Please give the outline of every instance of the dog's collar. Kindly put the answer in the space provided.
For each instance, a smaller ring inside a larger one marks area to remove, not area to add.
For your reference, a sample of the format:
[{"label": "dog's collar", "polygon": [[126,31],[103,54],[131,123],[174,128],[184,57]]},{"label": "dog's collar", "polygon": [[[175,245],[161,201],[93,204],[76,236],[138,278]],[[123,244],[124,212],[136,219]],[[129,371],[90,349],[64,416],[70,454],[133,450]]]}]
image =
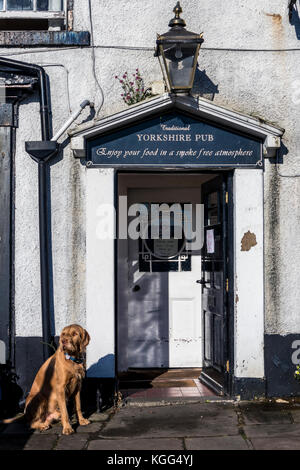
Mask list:
[{"label": "dog's collar", "polygon": [[66,359],[69,360],[70,360],[78,364],[82,364],[83,363],[83,359],[82,358],[78,358],[68,355],[70,354],[64,353]]}]

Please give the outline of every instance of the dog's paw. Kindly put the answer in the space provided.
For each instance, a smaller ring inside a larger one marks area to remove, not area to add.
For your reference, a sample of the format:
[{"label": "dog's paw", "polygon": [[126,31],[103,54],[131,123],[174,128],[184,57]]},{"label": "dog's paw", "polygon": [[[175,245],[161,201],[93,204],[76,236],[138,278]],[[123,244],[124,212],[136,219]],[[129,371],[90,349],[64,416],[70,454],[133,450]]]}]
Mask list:
[{"label": "dog's paw", "polygon": [[45,431],[51,428],[51,425],[49,423],[45,423],[40,425],[36,428],[41,432]]},{"label": "dog's paw", "polygon": [[81,426],[85,426],[90,424],[92,422],[87,419],[83,418],[81,419],[79,419],[79,423]]},{"label": "dog's paw", "polygon": [[68,426],[63,427],[62,434],[66,435],[70,435],[70,434],[74,433],[74,431],[72,427],[70,426],[72,425],[68,425]]}]

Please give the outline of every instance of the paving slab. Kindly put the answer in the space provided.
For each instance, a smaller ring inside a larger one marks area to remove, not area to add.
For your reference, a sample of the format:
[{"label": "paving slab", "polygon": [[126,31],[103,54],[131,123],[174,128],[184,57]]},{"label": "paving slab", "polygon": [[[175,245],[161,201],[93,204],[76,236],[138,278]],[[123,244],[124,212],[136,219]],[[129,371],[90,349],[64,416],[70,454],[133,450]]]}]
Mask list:
[{"label": "paving slab", "polygon": [[299,437],[292,436],[288,437],[264,437],[251,439],[251,441],[255,450],[300,450],[300,441]]},{"label": "paving slab", "polygon": [[18,435],[7,435],[4,437],[5,436],[0,436],[0,451],[7,450],[11,450],[9,451],[16,450],[23,450],[28,440],[29,436],[30,435],[22,435],[24,436]]},{"label": "paving slab", "polygon": [[154,438],[163,437],[190,437],[199,436],[234,435],[238,434],[237,421],[237,414],[233,406],[229,406],[224,404],[187,404],[182,406],[178,405],[162,407],[143,408],[137,407],[122,408],[114,415],[101,432],[100,437],[150,437]]},{"label": "paving slab", "polygon": [[64,435],[60,437],[59,438],[57,444],[55,447],[55,450],[81,450],[85,448],[88,440],[88,435],[78,434],[73,434],[68,436]]},{"label": "paving slab", "polygon": [[250,402],[246,403],[240,403],[238,406],[239,412],[240,412],[244,422],[246,425],[255,424],[279,424],[292,423],[293,421],[291,412],[289,408],[286,404],[268,403],[253,403]]},{"label": "paving slab", "polygon": [[242,410],[242,416],[244,421],[246,425],[257,424],[285,424],[293,422],[291,413],[285,410],[279,411],[267,410],[252,409],[248,410]]},{"label": "paving slab", "polygon": [[94,413],[87,418],[92,422],[104,422],[108,420],[111,414],[111,412],[106,412],[102,413]]},{"label": "paving slab", "polygon": [[154,438],[146,439],[135,439],[126,438],[122,439],[100,439],[89,442],[88,450],[151,450],[184,450],[183,439],[172,438],[158,439]]},{"label": "paving slab", "polygon": [[294,423],[300,423],[300,409],[296,409],[298,410],[292,410],[291,412],[292,418]]},{"label": "paving slab", "polygon": [[29,437],[24,447],[24,450],[52,450],[57,440],[57,436],[53,434],[52,435],[34,434],[33,435]]},{"label": "paving slab", "polygon": [[52,425],[51,426],[48,430],[42,431],[36,430],[35,433],[46,435],[51,434],[61,435],[62,433],[62,427],[61,423],[57,423]]},{"label": "paving slab", "polygon": [[[76,433],[93,433],[97,432],[102,428],[103,424],[102,422],[95,422],[90,424],[86,426],[82,426],[78,425],[77,421],[75,422],[71,422],[71,424],[73,428]],[[37,433],[45,434],[45,435],[49,434],[53,434],[62,435],[62,427],[61,423],[57,423],[57,424],[52,425],[48,430],[40,432],[41,431],[34,431]]]},{"label": "paving slab", "polygon": [[243,426],[243,430],[248,438],[265,437],[276,437],[281,438],[296,437],[300,438],[300,424],[275,424],[247,425]]},{"label": "paving slab", "polygon": [[242,436],[225,436],[221,437],[209,437],[193,438],[189,438],[185,439],[186,450],[247,450],[251,449],[251,444],[245,440]]},{"label": "paving slab", "polygon": [[76,433],[92,433],[99,432],[102,427],[103,427],[103,423],[101,422],[94,422],[90,424],[85,426],[78,426],[76,429]]}]

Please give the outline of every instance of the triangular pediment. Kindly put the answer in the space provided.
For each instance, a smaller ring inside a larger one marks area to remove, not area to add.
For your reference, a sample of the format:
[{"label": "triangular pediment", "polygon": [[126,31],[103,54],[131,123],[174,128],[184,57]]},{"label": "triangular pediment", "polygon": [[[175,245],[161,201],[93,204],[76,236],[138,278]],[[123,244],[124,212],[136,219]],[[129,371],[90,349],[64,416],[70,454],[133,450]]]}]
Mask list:
[{"label": "triangular pediment", "polygon": [[[151,135],[151,127],[157,129],[152,134],[157,134],[158,125],[162,131],[161,125],[169,129],[191,128],[192,132],[192,139],[196,139],[195,135],[211,135],[214,130],[217,134],[219,144],[225,142],[226,132],[233,141],[233,148],[242,148],[244,144],[248,147],[258,142],[262,143],[263,157],[272,156],[279,147],[284,130],[280,128],[256,118],[239,113],[217,105],[205,99],[197,99],[187,96],[177,96],[167,94],[142,102],[123,111],[92,122],[69,131],[74,156],[78,158],[87,158],[87,149],[93,142],[95,148],[103,142],[116,141],[120,140],[119,144],[124,147],[126,141],[120,141],[133,134],[148,129],[146,133]],[[160,132],[157,138],[160,139]]]}]

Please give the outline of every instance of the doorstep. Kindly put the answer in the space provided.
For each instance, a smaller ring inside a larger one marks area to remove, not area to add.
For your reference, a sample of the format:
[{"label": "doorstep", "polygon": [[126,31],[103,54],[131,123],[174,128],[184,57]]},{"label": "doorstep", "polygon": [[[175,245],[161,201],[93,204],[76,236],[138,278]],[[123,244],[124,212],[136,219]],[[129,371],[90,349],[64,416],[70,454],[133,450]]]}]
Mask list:
[{"label": "doorstep", "polygon": [[152,383],[151,386],[144,388],[134,388],[134,382],[132,382],[132,388],[121,389],[120,391],[122,398],[124,404],[135,406],[151,406],[169,404],[180,404],[204,402],[223,399],[203,384],[197,379],[192,379],[189,384],[190,386],[179,386],[183,383],[178,380],[178,386],[162,386],[162,383],[158,384]]}]

